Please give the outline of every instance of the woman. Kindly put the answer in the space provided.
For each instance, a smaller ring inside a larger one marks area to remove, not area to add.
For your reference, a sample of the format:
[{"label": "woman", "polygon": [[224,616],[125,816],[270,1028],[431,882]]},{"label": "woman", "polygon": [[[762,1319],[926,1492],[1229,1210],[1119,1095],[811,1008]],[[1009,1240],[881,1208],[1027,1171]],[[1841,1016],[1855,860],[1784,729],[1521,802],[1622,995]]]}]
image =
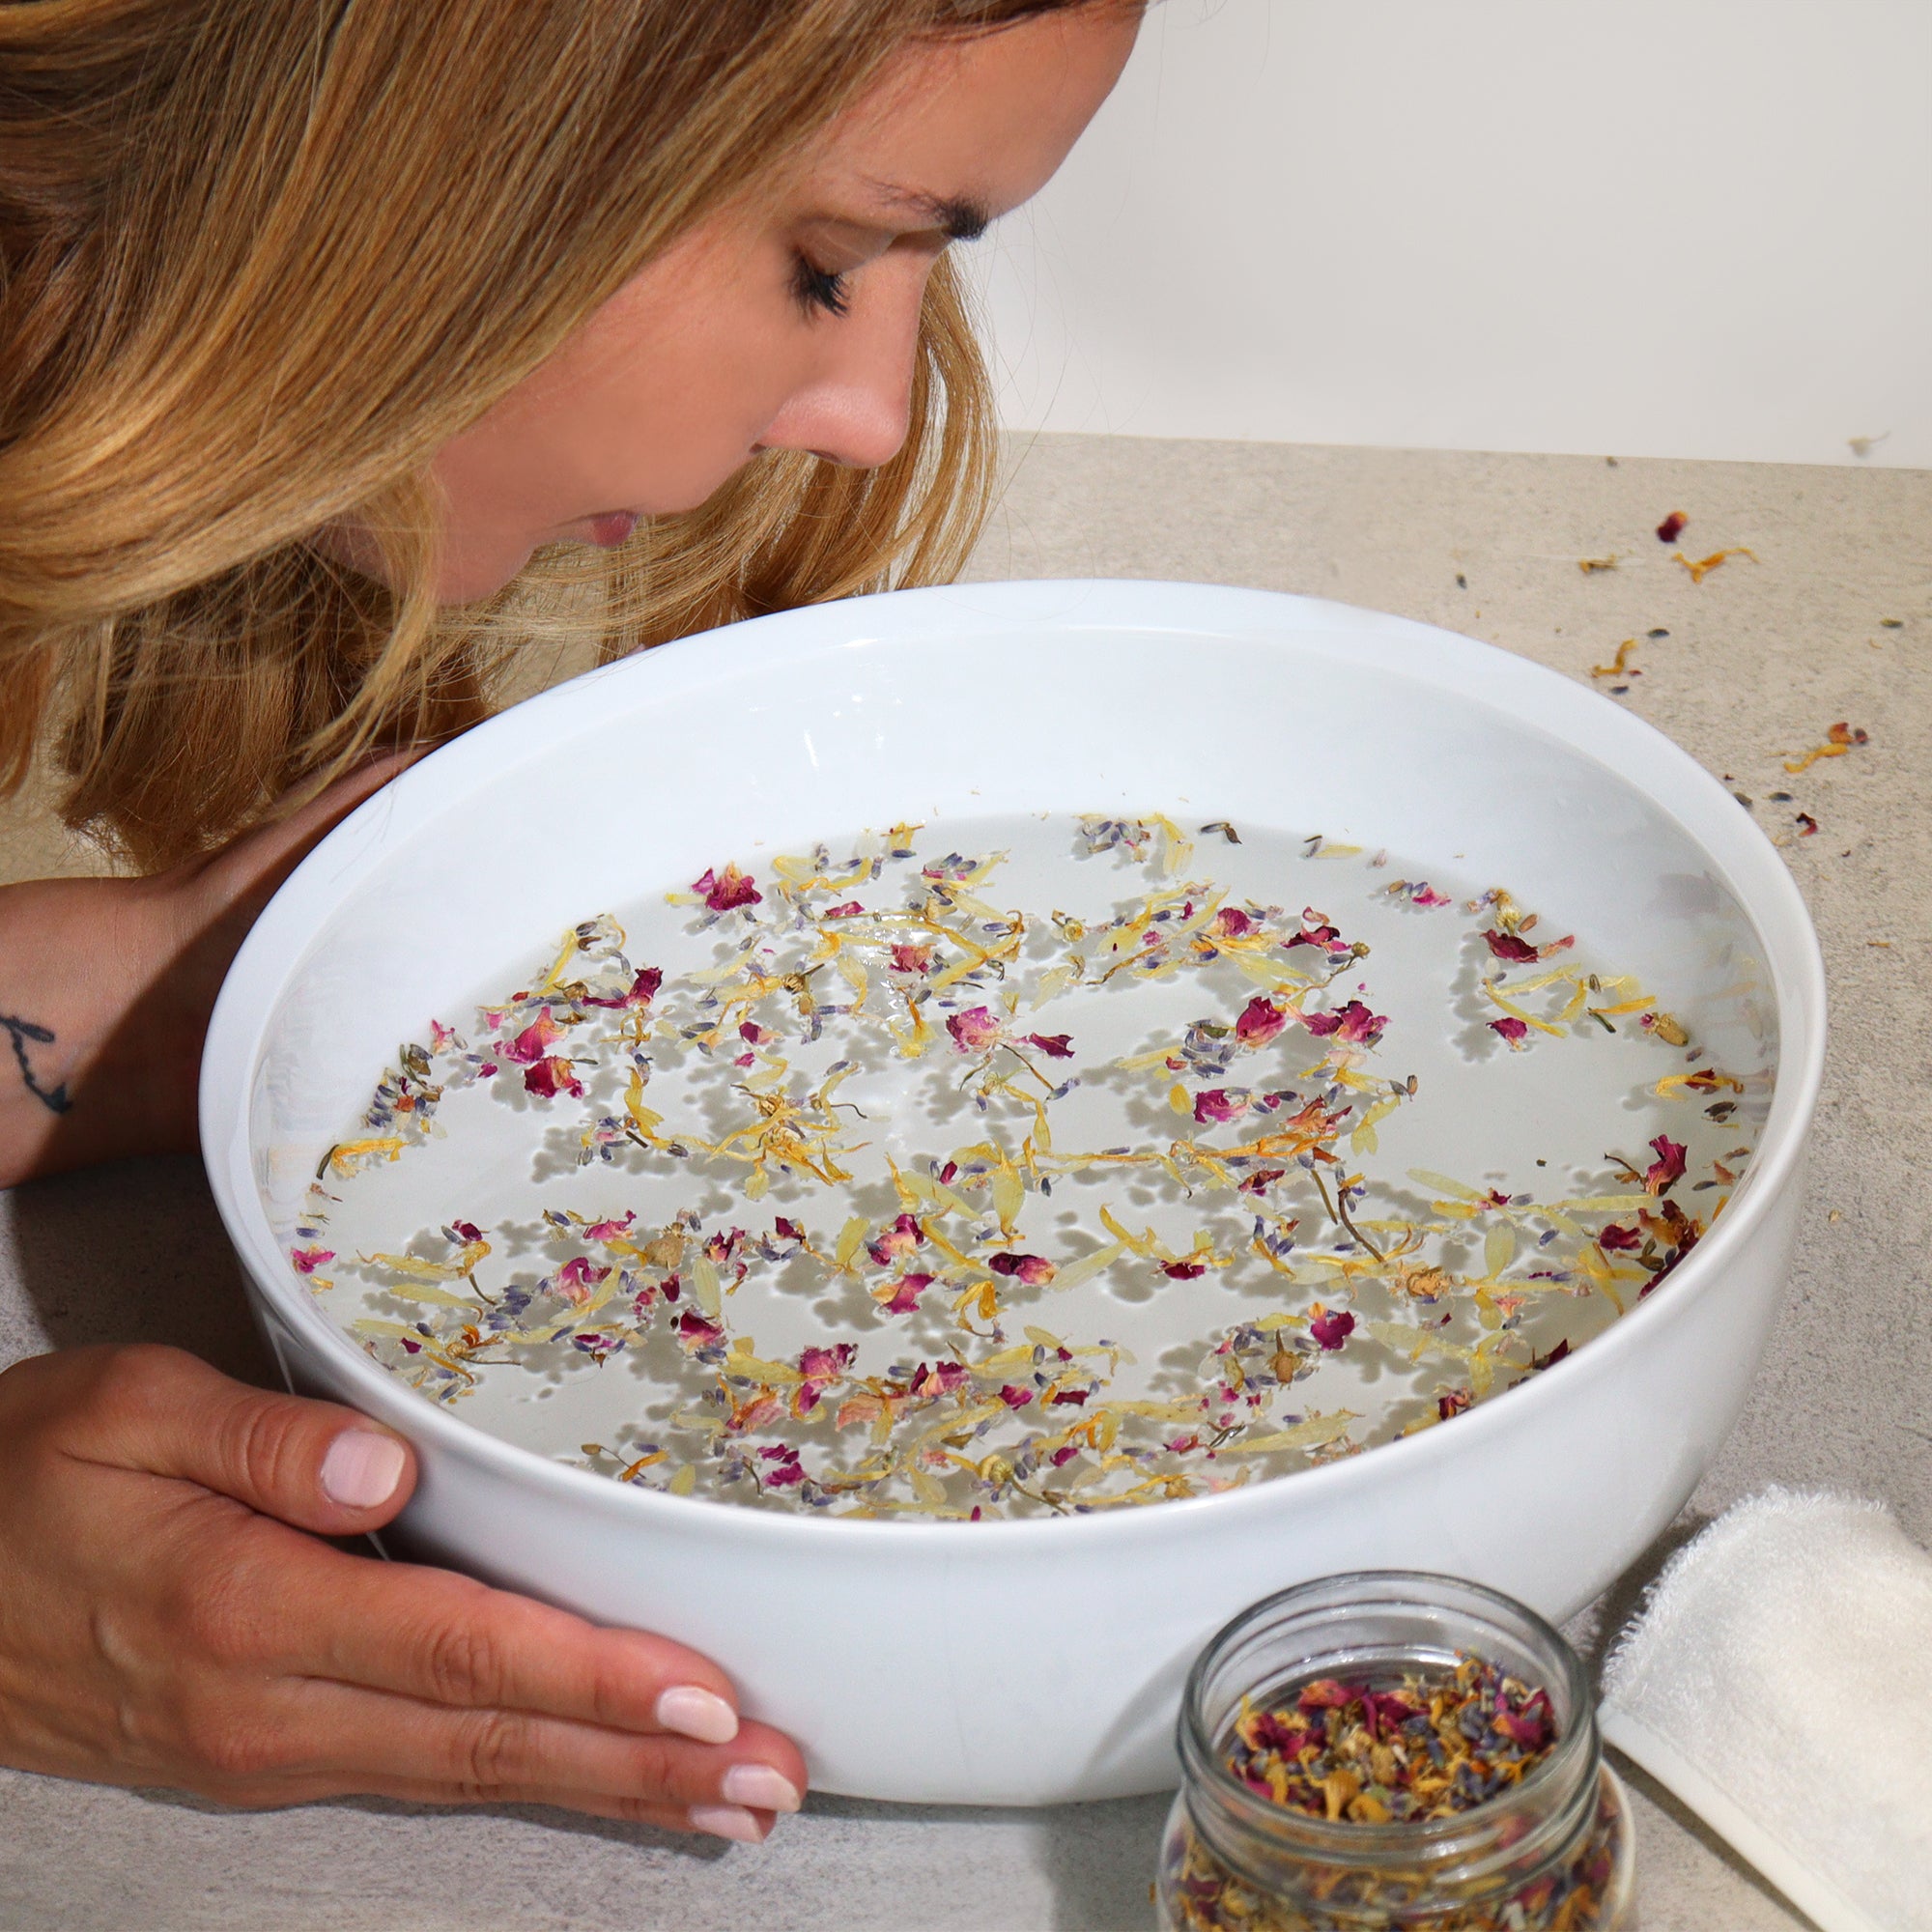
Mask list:
[{"label": "woman", "polygon": [[[536,634],[594,620],[607,655],[749,612],[950,572],[966,554],[988,485],[988,405],[945,248],[1037,190],[1108,92],[1131,46],[1139,8],[1122,0],[39,0],[0,6],[0,763],[14,787],[51,741],[70,822],[110,841],[140,876],[21,884],[0,894],[0,1183],[128,1153],[189,1146],[199,1038],[224,966],[270,890],[324,828],[414,752],[482,716],[497,669]],[[790,1740],[738,1717],[724,1674],[678,1644],[581,1620],[438,1571],[378,1564],[322,1543],[386,1523],[414,1480],[407,1445],[348,1409],[247,1389],[176,1350],[96,1349],[24,1361],[0,1378],[0,1762],[104,1781],[181,1784],[244,1805],[363,1791],[435,1802],[526,1799],[754,1841],[801,1799],[804,1761]]]}]

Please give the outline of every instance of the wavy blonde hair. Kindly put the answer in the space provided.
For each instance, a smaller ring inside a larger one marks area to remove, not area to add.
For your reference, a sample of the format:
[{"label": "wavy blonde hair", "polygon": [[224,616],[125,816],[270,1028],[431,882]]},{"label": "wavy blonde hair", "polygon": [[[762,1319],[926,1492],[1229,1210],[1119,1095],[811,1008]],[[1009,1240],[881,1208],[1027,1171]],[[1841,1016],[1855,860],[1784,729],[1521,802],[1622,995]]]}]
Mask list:
[{"label": "wavy blonde hair", "polygon": [[[978,532],[991,487],[990,394],[952,269],[942,260],[926,295],[906,446],[868,473],[790,452],[765,453],[696,513],[657,521],[594,567],[551,553],[487,608],[439,611],[430,590],[434,508],[423,476],[431,453],[531,370],[655,253],[763,177],[857,98],[909,39],[991,29],[1075,0],[0,0],[0,790],[14,791],[51,747],[66,820],[152,869],[205,848],[383,745],[440,740],[476,721],[519,646],[569,620],[593,623],[606,657],[744,615],[955,573]],[[393,593],[332,565],[309,541],[327,522],[353,513],[384,544]]]}]

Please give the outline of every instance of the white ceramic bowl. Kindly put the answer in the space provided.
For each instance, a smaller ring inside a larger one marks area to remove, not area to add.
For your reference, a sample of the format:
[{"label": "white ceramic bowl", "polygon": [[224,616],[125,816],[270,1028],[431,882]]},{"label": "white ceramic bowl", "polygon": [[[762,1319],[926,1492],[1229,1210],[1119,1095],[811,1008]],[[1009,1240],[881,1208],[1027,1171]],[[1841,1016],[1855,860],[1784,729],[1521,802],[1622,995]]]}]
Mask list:
[{"label": "white ceramic bowl", "polygon": [[[1173,1720],[1183,1676],[1205,1638],[1242,1605],[1300,1579],[1341,1570],[1429,1569],[1479,1579],[1560,1621],[1601,1592],[1676,1513],[1734,1423],[1780,1297],[1825,1040],[1822,965],[1802,899],[1774,849],[1727,791],[1660,734],[1584,688],[1499,650],[1418,624],[1321,602],[1236,589],[1151,582],[1023,582],[919,591],[792,611],[659,648],[521,704],[422,761],[348,819],[294,872],[244,944],[213,1015],[201,1081],[202,1136],[214,1193],[290,1384],[353,1404],[413,1440],[422,1479],[391,1545],[607,1621],[667,1632],[718,1659],[753,1712],[800,1739],[820,1788],[902,1801],[1040,1803],[1135,1793],[1173,1781]],[[1757,1155],[1726,1214],[1658,1293],[1568,1360],[1444,1427],[1275,1482],[1141,1510],[973,1525],[805,1518],[637,1490],[508,1445],[415,1394],[364,1355],[290,1271],[284,1243],[304,1185],[399,1040],[582,916],[689,878],[722,853],[903,820],[1019,810],[1179,812],[1321,831],[1424,865],[1461,854],[1654,983],[1670,984],[1690,913],[1728,894],[1753,933],[1776,1091]]]}]

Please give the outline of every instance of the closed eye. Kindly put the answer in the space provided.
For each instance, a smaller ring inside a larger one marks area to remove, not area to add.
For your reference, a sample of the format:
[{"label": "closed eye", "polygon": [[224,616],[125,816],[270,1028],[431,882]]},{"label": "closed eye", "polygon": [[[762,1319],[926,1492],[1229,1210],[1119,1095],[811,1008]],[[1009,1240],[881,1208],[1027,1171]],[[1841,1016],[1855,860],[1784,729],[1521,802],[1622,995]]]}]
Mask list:
[{"label": "closed eye", "polygon": [[802,309],[810,313],[824,313],[842,318],[849,312],[850,300],[847,277],[843,272],[823,270],[802,253],[797,256],[793,278],[793,293]]}]

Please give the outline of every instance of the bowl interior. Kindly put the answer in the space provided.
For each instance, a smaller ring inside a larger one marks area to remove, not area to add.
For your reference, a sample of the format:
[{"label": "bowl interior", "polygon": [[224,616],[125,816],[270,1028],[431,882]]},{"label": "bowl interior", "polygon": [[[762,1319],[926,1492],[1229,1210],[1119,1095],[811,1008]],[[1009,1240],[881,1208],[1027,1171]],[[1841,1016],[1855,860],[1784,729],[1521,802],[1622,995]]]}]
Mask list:
[{"label": "bowl interior", "polygon": [[[321,1346],[378,1376],[292,1277],[283,1257],[306,1186],[401,1041],[532,957],[580,918],[687,882],[732,852],[795,848],[865,827],[1038,811],[1224,819],[1388,850],[1394,863],[1503,884],[1586,948],[1698,1010],[1711,1060],[1742,1075],[1776,1072],[1781,1007],[1795,1009],[1815,1053],[1807,926],[1777,858],[1724,790],[1660,736],[1596,696],[1501,652],[1426,627],[1298,598],[1160,584],[1018,584],[865,599],[738,627],[617,665],[510,712],[414,767],[320,846],[278,895],[239,960],[213,1032],[204,1090],[205,1136],[230,1225],[267,1293]],[[1760,1154],[1778,1137],[1780,1105],[1775,1097]]]}]

